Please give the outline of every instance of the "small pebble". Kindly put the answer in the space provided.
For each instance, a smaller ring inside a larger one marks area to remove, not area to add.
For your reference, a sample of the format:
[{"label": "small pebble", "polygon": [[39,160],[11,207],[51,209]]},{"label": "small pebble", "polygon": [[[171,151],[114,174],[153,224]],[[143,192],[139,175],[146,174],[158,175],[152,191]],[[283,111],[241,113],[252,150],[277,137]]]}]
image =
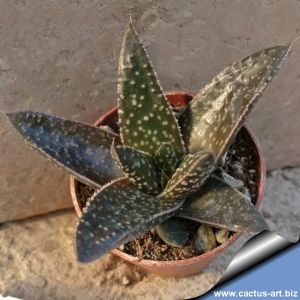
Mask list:
[{"label": "small pebble", "polygon": [[161,247],[161,252],[163,252],[167,251],[167,246],[163,245]]},{"label": "small pebble", "polygon": [[197,236],[195,241],[195,245],[197,249],[197,250],[201,250],[205,252],[207,252],[217,247],[217,243],[216,238],[214,234],[213,229],[211,226],[203,224],[204,225],[200,225],[197,231]]},{"label": "small pebble", "polygon": [[242,157],[241,160],[242,163],[246,164],[248,159],[246,158],[248,157]]},{"label": "small pebble", "polygon": [[241,164],[236,162],[237,163],[233,163],[232,166],[233,170],[238,174],[243,174],[243,169]]},{"label": "small pebble", "polygon": [[124,286],[128,286],[130,283],[130,281],[128,277],[124,276],[123,275],[121,282],[122,285]]},{"label": "small pebble", "polygon": [[215,233],[215,235],[217,242],[221,244],[225,242],[229,239],[230,235],[230,231],[226,229],[218,229]]}]

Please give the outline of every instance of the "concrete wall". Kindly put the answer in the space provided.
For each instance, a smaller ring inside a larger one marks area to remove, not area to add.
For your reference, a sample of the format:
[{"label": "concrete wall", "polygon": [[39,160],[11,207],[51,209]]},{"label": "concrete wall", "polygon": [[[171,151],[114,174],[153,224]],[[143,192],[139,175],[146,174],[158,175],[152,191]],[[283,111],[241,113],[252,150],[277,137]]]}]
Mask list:
[{"label": "concrete wall", "polygon": [[[300,1],[244,1],[169,1],[91,1],[55,0],[51,1],[19,0],[10,1],[0,0],[0,109],[7,111],[29,109],[54,113],[76,120],[90,122],[116,103],[116,72],[121,41],[130,13],[147,46],[163,87],[167,90],[181,90],[195,92],[226,65],[259,49],[293,40],[300,33]],[[67,176],[42,159],[22,142],[0,113],[0,221],[24,217],[70,206]],[[274,80],[249,119],[249,123],[256,133],[262,145],[269,169],[299,164],[300,129],[300,85],[299,42],[295,42],[295,48],[288,62]]]}]

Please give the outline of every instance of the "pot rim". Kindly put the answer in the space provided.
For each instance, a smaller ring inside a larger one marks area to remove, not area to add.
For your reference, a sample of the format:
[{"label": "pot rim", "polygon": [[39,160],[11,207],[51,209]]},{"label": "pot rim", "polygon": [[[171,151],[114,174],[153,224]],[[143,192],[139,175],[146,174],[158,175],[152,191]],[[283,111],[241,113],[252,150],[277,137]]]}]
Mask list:
[{"label": "pot rim", "polygon": [[[224,243],[213,249],[205,253],[189,258],[171,261],[164,261],[141,259],[126,253],[116,248],[110,251],[112,253],[131,263],[135,263],[141,266],[152,267],[152,266],[162,268],[173,266],[181,266],[190,265],[200,261],[201,260],[205,260],[220,253],[240,237],[242,233],[236,232]],[[256,164],[258,175],[257,184],[258,182],[258,191],[257,193],[255,207],[258,209],[262,201],[265,189],[266,177],[266,167],[261,148],[255,135],[248,125],[244,124],[243,125],[240,130],[245,130],[246,134],[250,137],[252,143],[255,147]],[[75,177],[71,175],[70,178],[70,188],[72,201],[77,215],[80,216],[82,212],[82,208],[78,199],[77,194],[78,185],[79,183]],[[171,91],[164,94],[167,96],[185,96],[187,99],[184,104],[181,100],[181,105],[186,104],[193,98],[193,94],[180,91]],[[108,118],[115,114],[117,110],[117,106],[115,106],[102,115],[93,125],[98,126]]]}]

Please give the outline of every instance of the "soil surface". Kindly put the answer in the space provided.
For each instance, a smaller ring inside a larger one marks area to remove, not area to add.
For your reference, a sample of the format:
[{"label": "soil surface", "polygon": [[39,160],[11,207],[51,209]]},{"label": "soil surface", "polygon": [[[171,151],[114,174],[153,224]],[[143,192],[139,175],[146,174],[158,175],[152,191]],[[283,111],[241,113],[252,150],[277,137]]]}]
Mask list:
[{"label": "soil surface", "polygon": [[[189,239],[185,246],[181,247],[173,247],[165,243],[158,235],[155,231],[156,230],[152,230],[127,243],[119,249],[133,256],[143,259],[163,261],[171,261],[184,259],[199,255],[203,252],[198,250],[195,246],[193,236]],[[200,225],[192,221],[191,230],[194,233]]]},{"label": "soil surface", "polygon": [[[257,166],[255,165],[256,159],[256,153],[252,145],[248,141],[244,132],[240,131],[231,147],[229,149],[225,158],[218,168],[216,169],[215,174],[222,178],[222,174],[226,173],[233,177],[233,184],[237,184],[237,188],[251,201],[255,203],[258,190],[257,187]],[[120,247],[121,250],[129,254],[143,259],[165,261],[171,261],[184,259],[199,255],[204,252],[195,244],[196,233],[199,226],[199,223],[191,221],[191,234],[189,239],[184,247],[174,247],[170,246],[160,239],[160,238],[154,229],[146,233]],[[79,198],[83,207],[93,194],[94,194],[95,190],[81,183],[79,185],[78,192]],[[216,246],[220,246],[219,242]]]}]

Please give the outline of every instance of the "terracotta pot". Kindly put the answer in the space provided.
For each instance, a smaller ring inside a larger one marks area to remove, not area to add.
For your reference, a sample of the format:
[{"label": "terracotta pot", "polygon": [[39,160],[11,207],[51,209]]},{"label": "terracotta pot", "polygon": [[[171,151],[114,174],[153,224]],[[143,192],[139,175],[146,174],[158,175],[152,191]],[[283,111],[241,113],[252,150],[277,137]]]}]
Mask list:
[{"label": "terracotta pot", "polygon": [[[235,232],[230,239],[213,250],[195,257],[181,260],[171,261],[157,261],[140,259],[125,253],[117,249],[112,250],[111,252],[128,262],[132,263],[147,270],[148,271],[163,276],[181,277],[196,274],[200,272],[205,268],[220,254],[230,245],[239,238],[240,234]],[[260,206],[263,196],[265,187],[266,171],[265,164],[260,147],[254,135],[251,131],[248,126],[244,125],[241,129],[249,139],[255,149],[256,163],[257,161],[256,168],[258,176],[258,191],[255,203],[257,208]],[[175,106],[185,106],[188,102],[192,100],[193,96],[190,94],[179,92],[168,92],[166,95],[170,103]],[[82,207],[78,197],[78,181],[73,177],[71,177],[70,184],[72,200],[78,216],[80,216],[82,211]],[[95,125],[111,125],[116,123],[118,118],[117,111],[117,107],[115,107],[98,119]]]}]

